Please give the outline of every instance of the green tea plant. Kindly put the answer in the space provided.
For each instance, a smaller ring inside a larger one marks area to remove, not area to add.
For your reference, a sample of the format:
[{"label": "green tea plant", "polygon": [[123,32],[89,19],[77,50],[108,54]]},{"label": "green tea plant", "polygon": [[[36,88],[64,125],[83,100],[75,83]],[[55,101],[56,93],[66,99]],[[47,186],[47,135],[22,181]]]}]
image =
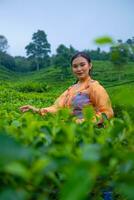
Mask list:
[{"label": "green tea plant", "polygon": [[[108,190],[112,191],[113,195],[113,199],[122,200],[134,200],[134,195],[133,191],[134,185],[133,181],[134,179],[134,125],[133,123],[134,117],[133,111],[134,109],[132,92],[134,87],[133,83],[123,85],[125,80],[132,81],[133,77],[131,73],[133,66],[126,68],[124,77],[119,86],[113,86],[119,83],[112,79],[116,72],[111,70],[111,75],[102,74],[109,64],[100,61],[99,63],[95,62],[96,74],[94,74],[106,87],[110,95],[115,113],[115,117],[109,121],[104,116],[104,125],[100,127],[92,123],[93,111],[89,108],[85,108],[84,115],[86,120],[81,124],[76,124],[75,119],[71,114],[70,110],[64,109],[55,114],[48,114],[43,117],[31,112],[23,113],[19,112],[19,107],[26,104],[31,104],[40,108],[51,105],[58,96],[64,90],[70,85],[71,81],[67,80],[64,84],[51,79],[51,84],[45,76],[45,71],[39,72],[39,75],[32,74],[29,76],[20,76],[19,81],[1,81],[0,88],[0,181],[0,200],[7,200],[13,199],[22,200],[82,200],[86,199],[97,200],[103,200],[102,195],[103,191]],[[54,77],[54,72],[50,71],[49,73]]]},{"label": "green tea plant", "polygon": [[42,106],[48,104],[46,96],[45,104],[44,101],[45,94],[38,94],[38,99],[35,93],[31,93],[29,96],[25,93],[18,92],[5,86],[1,92],[1,100],[2,98],[0,116],[0,177],[1,181],[0,186],[0,199],[10,199],[14,198],[22,200],[31,200],[36,199],[40,200],[49,199],[79,200],[86,199],[94,199],[98,200],[102,199],[102,191],[109,188],[113,191],[114,198],[119,200],[134,199],[133,189],[134,169],[133,170],[134,162],[134,133],[134,126],[131,117],[126,111],[122,111],[120,118],[118,117],[114,118],[109,121],[105,120],[104,126],[100,128],[96,125],[92,123],[92,110],[88,108],[84,109],[85,121],[83,124],[76,124],[74,117],[70,114],[70,110],[66,109],[62,110],[55,114],[48,114],[43,117],[33,113],[21,113],[18,109],[21,104],[28,102],[31,97],[33,105],[34,104]]}]

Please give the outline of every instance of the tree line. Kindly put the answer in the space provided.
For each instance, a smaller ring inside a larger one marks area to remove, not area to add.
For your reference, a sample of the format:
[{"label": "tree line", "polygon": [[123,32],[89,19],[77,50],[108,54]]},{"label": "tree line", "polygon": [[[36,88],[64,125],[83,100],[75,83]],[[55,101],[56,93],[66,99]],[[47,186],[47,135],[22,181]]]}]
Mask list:
[{"label": "tree line", "polygon": [[[42,30],[38,30],[37,32],[33,33],[31,41],[29,44],[25,46],[26,55],[28,55],[26,57],[20,56],[16,56],[14,57],[8,54],[7,51],[9,47],[7,38],[5,36],[1,35],[0,36],[0,65],[2,65],[11,70],[19,72],[25,72],[39,70],[42,68],[53,66],[61,68],[63,74],[66,74],[70,65],[70,61],[71,57],[79,50],[75,49],[71,44],[68,48],[64,44],[60,44],[57,48],[55,54],[51,55],[51,45],[48,41],[47,38],[47,34]],[[98,46],[96,50],[92,50],[86,49],[82,50],[84,51],[88,54],[89,54],[92,60],[108,60],[112,62],[115,66],[119,66],[119,67],[125,64],[129,61],[134,61],[134,37],[130,38],[125,41],[122,41],[121,39],[116,42],[116,45],[114,45],[110,48],[109,52],[103,51],[102,51]]]}]

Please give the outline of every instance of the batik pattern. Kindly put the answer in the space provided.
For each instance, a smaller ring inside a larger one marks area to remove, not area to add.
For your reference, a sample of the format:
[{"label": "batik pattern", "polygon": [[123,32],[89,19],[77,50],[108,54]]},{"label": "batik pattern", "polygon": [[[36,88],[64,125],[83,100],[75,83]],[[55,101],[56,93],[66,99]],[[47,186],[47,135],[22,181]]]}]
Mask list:
[{"label": "batik pattern", "polygon": [[82,92],[79,93],[73,97],[72,101],[72,105],[73,113],[76,117],[77,115],[77,118],[81,118],[79,119],[83,118],[83,114],[82,111],[83,107],[90,104],[90,102],[89,95],[85,93],[80,93]]}]

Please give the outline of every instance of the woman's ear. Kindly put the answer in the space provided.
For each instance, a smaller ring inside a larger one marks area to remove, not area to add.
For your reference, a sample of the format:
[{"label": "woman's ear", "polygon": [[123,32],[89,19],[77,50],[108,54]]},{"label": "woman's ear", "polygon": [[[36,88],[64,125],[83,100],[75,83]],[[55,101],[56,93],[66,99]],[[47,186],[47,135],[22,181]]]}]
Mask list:
[{"label": "woman's ear", "polygon": [[89,63],[89,68],[91,71],[92,67],[92,63]]}]

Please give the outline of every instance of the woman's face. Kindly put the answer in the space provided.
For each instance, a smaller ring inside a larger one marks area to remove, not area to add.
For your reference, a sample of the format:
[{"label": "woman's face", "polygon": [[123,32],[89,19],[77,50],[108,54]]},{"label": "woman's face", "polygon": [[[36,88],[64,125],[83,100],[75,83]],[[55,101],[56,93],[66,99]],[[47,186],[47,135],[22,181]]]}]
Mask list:
[{"label": "woman's face", "polygon": [[89,72],[91,69],[91,63],[88,62],[87,59],[83,58],[85,57],[80,56],[76,58],[75,58],[72,63],[72,70],[75,76],[80,80],[87,78],[89,76]]}]

